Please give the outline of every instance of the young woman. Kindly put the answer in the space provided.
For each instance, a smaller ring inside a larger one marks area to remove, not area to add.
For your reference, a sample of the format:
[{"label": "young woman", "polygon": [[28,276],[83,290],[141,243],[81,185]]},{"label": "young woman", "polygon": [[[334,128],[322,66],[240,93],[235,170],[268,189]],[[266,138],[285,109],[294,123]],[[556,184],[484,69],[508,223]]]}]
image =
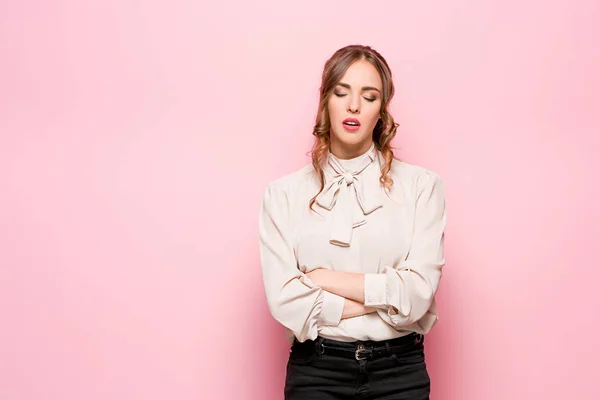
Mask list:
[{"label": "young woman", "polygon": [[309,399],[429,399],[430,379],[424,359],[424,335],[430,331],[438,318],[435,297],[445,262],[443,246],[446,220],[444,187],[439,175],[425,168],[394,158],[390,143],[398,127],[387,109],[394,92],[391,72],[384,58],[369,46],[350,45],[339,50],[325,63],[320,91],[320,101],[314,130],[315,142],[312,152],[312,164],[268,183],[263,196],[259,221],[260,249],[263,278],[269,308],[274,318],[284,326],[291,345],[284,392],[286,400]]}]

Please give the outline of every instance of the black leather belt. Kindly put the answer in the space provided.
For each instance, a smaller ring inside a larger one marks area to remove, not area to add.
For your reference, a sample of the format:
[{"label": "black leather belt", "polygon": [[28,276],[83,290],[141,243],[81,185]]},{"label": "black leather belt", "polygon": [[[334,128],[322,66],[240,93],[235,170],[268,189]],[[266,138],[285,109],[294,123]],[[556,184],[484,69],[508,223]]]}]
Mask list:
[{"label": "black leather belt", "polygon": [[370,360],[391,355],[405,352],[414,346],[422,342],[424,338],[422,334],[412,333],[398,338],[382,341],[367,341],[345,342],[336,341],[320,337],[316,341],[309,340],[303,343],[295,342],[294,346],[302,347],[309,346],[315,351],[320,354],[333,355],[346,358],[353,358],[357,360]]}]

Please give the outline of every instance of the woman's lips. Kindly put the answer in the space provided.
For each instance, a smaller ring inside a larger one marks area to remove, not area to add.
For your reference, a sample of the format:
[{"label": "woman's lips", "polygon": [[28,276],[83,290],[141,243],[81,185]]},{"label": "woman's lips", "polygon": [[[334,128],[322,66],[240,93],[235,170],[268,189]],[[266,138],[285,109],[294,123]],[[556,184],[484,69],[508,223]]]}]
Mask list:
[{"label": "woman's lips", "polygon": [[[354,118],[347,118],[342,122],[343,128],[349,131],[355,131],[359,129],[360,127],[360,121]],[[348,124],[346,123],[349,122],[353,122],[357,125]]]}]

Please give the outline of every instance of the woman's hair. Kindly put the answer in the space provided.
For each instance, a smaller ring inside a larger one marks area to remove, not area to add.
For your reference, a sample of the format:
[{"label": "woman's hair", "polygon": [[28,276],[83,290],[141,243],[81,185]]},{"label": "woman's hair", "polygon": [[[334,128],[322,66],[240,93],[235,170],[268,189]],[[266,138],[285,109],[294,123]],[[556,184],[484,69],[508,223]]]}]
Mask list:
[{"label": "woman's hair", "polygon": [[338,50],[326,61],[323,72],[320,90],[320,98],[316,120],[313,130],[315,139],[311,153],[313,166],[319,177],[320,183],[320,190],[309,202],[311,210],[317,196],[324,190],[325,180],[322,164],[330,145],[330,134],[331,124],[327,106],[329,100],[337,83],[341,80],[347,69],[356,61],[365,60],[369,62],[376,68],[380,75],[383,87],[381,109],[381,117],[377,122],[373,132],[373,141],[377,149],[381,151],[385,163],[381,169],[380,181],[388,191],[393,184],[393,180],[387,176],[390,170],[394,156],[390,143],[395,136],[398,125],[389,113],[387,108],[394,94],[394,88],[391,71],[385,59],[375,50],[368,46],[356,45],[349,45]]}]

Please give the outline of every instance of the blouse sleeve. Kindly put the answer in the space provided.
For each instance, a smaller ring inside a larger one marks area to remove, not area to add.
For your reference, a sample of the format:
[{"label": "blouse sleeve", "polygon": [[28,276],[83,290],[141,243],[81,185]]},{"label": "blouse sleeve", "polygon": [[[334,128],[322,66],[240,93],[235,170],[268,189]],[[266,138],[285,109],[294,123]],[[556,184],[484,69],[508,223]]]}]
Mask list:
[{"label": "blouse sleeve", "polygon": [[292,331],[299,341],[303,342],[309,339],[317,339],[319,326],[337,326],[340,322],[342,316],[345,298],[326,291],[317,286],[304,274],[299,270],[291,239],[290,204],[288,194],[280,187],[271,184],[266,187],[262,199],[259,220],[259,231],[260,253],[263,281],[266,293],[267,302],[272,316],[281,324]]},{"label": "blouse sleeve", "polygon": [[365,305],[378,308],[377,312],[386,322],[396,328],[403,327],[418,322],[428,324],[424,329],[429,330],[438,316],[421,320],[430,309],[442,275],[442,268],[445,264],[444,251],[444,232],[446,224],[445,196],[443,183],[439,175],[431,171],[427,171],[417,177],[417,194],[413,235],[409,252],[406,258],[394,267],[386,266],[380,274],[365,274]]}]

